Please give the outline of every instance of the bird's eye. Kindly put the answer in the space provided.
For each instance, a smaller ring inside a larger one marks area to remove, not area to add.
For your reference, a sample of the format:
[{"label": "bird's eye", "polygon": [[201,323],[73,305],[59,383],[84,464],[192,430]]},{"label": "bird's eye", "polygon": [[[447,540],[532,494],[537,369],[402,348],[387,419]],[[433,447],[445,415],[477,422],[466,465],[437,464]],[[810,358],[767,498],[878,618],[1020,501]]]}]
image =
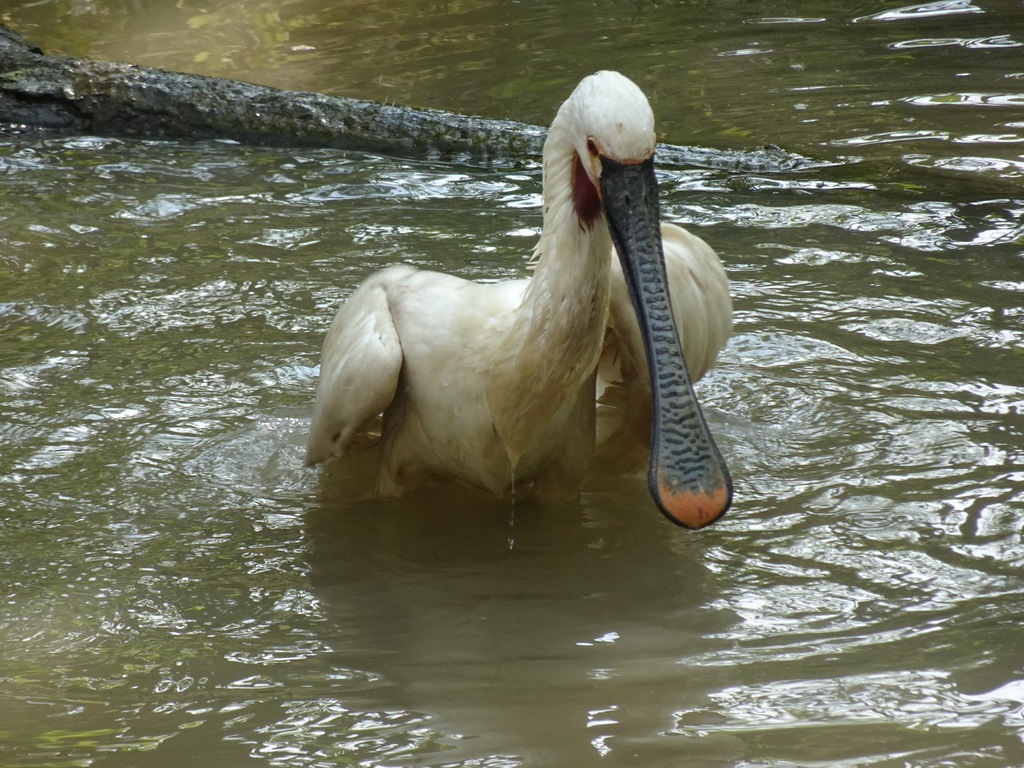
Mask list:
[{"label": "bird's eye", "polygon": [[587,144],[587,148],[589,153],[592,157],[598,156],[599,152],[596,144],[592,138],[588,138]]}]

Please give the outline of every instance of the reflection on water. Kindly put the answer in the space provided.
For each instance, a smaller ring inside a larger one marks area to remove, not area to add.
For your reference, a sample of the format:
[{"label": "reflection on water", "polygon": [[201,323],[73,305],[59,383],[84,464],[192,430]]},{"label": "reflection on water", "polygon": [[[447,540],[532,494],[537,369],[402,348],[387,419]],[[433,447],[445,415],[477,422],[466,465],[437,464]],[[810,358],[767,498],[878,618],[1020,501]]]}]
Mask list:
[{"label": "reflection on water", "polygon": [[470,758],[506,750],[543,761],[556,755],[570,763],[592,759],[595,742],[650,740],[671,724],[671,706],[693,701],[677,657],[705,644],[696,628],[716,625],[719,619],[701,616],[708,598],[707,569],[664,544],[652,551],[643,533],[658,529],[659,522],[637,503],[643,488],[637,487],[622,507],[614,494],[600,495],[599,508],[588,493],[580,507],[554,510],[508,507],[445,496],[425,502],[354,507],[342,517],[328,510],[311,519],[311,582],[349,650],[359,648],[397,686],[392,699],[407,708],[432,712],[434,725],[463,735],[448,758]]},{"label": "reflection on water", "polygon": [[[686,82],[654,98],[680,142],[694,124],[709,138],[724,125],[778,125],[784,148],[815,156],[837,151],[830,163],[758,171],[668,167],[662,170],[664,215],[697,230],[719,249],[734,285],[737,333],[699,390],[737,482],[737,505],[722,522],[696,535],[673,529],[651,507],[642,478],[590,478],[578,501],[553,507],[505,504],[463,489],[439,489],[396,502],[353,496],[343,473],[324,478],[301,467],[320,341],[335,307],[367,273],[396,259],[486,280],[521,275],[539,223],[539,167],[479,168],[342,153],[76,138],[0,143],[0,571],[6,584],[0,610],[0,762],[6,765],[553,766],[1004,766],[1024,763],[1022,448],[1024,315],[1018,278],[1024,233],[1019,153],[1012,141],[970,143],[969,136],[1020,136],[1019,119],[994,100],[941,101],[943,93],[1017,98],[1011,5],[949,2],[861,7],[840,21],[830,3],[794,8],[709,6],[700,44],[661,61],[665,76],[693,61],[714,63],[701,83],[706,112],[690,117]],[[506,93],[511,116],[542,122],[560,97],[574,58],[528,94]],[[472,6],[444,7],[487,41],[513,32],[484,24]],[[356,33],[335,28],[293,32],[289,45]],[[826,50],[840,61],[833,67],[784,65]],[[284,3],[280,19],[327,13],[321,6]],[[127,30],[164,21],[113,8]],[[212,5],[194,37],[225,33]],[[771,98],[745,105],[721,95],[759,88]],[[904,77],[860,79],[890,54],[892,69]],[[457,68],[448,84],[456,108],[469,76]],[[634,11],[683,18],[690,7]],[[25,3],[18,19],[57,10]],[[644,32],[653,44],[670,36],[657,25]],[[364,36],[372,15],[349,22]],[[201,13],[180,3],[163,15]],[[262,37],[257,53],[284,44]]]}]

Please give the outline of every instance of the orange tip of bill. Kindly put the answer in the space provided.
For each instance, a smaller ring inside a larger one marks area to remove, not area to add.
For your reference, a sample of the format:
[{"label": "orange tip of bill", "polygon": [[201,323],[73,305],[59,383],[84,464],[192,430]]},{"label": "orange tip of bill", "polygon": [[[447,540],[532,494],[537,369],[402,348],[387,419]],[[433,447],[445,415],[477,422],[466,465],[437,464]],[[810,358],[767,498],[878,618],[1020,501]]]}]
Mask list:
[{"label": "orange tip of bill", "polygon": [[718,520],[727,510],[731,501],[731,494],[728,484],[723,483],[709,492],[679,489],[675,490],[668,484],[659,481],[657,499],[659,507],[669,519],[684,527],[691,529],[700,529]]}]

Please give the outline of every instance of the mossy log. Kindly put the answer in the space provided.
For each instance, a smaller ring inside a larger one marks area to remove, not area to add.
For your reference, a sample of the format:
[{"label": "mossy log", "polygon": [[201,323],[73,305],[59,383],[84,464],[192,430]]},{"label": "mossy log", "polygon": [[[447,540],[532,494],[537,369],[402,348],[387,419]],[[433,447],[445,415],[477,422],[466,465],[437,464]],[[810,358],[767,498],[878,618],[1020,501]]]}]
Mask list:
[{"label": "mossy log", "polygon": [[[441,157],[476,162],[506,162],[539,156],[547,129],[515,121],[485,119],[439,110],[425,110],[321,94],[271,88],[228,79],[171,72],[130,64],[48,55],[14,31],[0,25],[0,134],[46,133],[64,135],[91,135],[153,139],[224,139],[259,145],[352,149],[407,156]],[[735,168],[754,171],[793,170],[814,165],[807,160],[775,148],[741,152],[661,145],[658,160],[663,164]]]}]

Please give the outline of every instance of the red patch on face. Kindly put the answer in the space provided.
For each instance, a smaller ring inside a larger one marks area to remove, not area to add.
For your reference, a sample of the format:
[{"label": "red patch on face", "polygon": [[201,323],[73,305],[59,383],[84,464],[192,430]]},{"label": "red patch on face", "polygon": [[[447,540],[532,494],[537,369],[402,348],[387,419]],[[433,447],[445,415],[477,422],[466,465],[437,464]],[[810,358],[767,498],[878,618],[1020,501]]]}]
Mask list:
[{"label": "red patch on face", "polygon": [[591,227],[601,213],[602,206],[599,192],[591,180],[583,163],[577,154],[573,160],[572,199],[575,212],[582,224]]}]

